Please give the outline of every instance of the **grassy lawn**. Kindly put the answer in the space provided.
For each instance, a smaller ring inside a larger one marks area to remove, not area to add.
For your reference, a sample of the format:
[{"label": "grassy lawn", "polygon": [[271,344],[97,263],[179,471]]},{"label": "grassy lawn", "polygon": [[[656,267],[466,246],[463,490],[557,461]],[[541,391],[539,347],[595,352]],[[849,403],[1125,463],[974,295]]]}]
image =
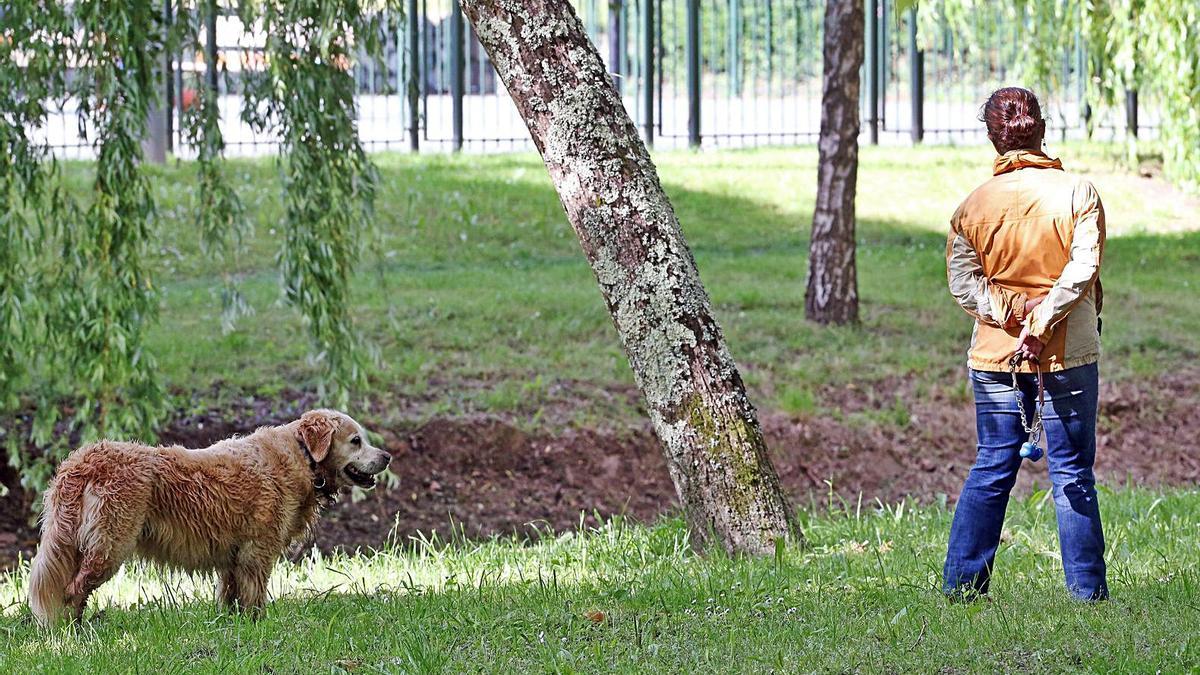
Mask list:
[{"label": "grassy lawn", "polygon": [[1192,490],[1159,494],[1136,490],[1101,494],[1107,528],[1112,601],[1091,607],[1070,600],[1062,586],[1052,504],[1041,491],[1011,505],[991,601],[950,606],[936,589],[950,516],[941,506],[910,508],[848,503],[813,504],[802,517],[810,545],[784,549],[774,559],[734,560],[715,552],[702,556],[690,551],[681,522],[669,520],[648,528],[613,520],[602,528],[559,535],[528,545],[502,539],[481,543],[411,542],[367,556],[306,560],[280,566],[271,582],[276,600],[259,622],[217,612],[208,581],[128,566],[100,594],[101,618],[48,635],[32,628],[21,605],[23,569],[0,580],[0,672],[529,672],[727,672],[886,671],[1177,672],[1197,667],[1200,653],[1200,493]]},{"label": "grassy lawn", "polygon": [[[372,390],[427,400],[433,412],[532,410],[568,389],[575,403],[593,392],[632,386],[632,379],[594,281],[537,156],[413,156],[378,155],[383,181],[378,207],[378,253],[363,257],[355,291],[355,324],[381,352]],[[971,325],[945,291],[943,251],[947,220],[962,197],[990,175],[992,152],[987,147],[864,148],[860,178],[859,273],[864,321],[861,329],[818,329],[803,322],[803,289],[817,156],[813,148],[661,154],[656,159],[735,354],[760,405],[795,412],[819,406],[819,390],[829,384],[905,375],[936,384],[961,368]],[[201,255],[190,213],[195,194],[192,167],[152,168],[166,235],[154,255],[163,289],[162,318],[149,339],[167,385],[184,394],[200,391],[250,392],[270,396],[284,387],[312,388],[315,369],[305,358],[310,349],[296,313],[280,304],[274,256],[282,240],[277,172],[270,160],[234,162],[231,169],[255,224],[245,252],[222,271]],[[1160,180],[1145,179],[1118,169],[1115,149],[1071,145],[1062,151],[1067,167],[1084,171],[1097,183],[1108,210],[1110,241],[1104,274],[1106,378],[1153,375],[1200,354],[1200,312],[1179,310],[1194,305],[1200,240],[1194,216],[1198,201],[1181,196]],[[230,334],[222,334],[216,290],[223,272],[238,277],[257,312]],[[79,190],[87,190],[87,166],[69,168]]]}]

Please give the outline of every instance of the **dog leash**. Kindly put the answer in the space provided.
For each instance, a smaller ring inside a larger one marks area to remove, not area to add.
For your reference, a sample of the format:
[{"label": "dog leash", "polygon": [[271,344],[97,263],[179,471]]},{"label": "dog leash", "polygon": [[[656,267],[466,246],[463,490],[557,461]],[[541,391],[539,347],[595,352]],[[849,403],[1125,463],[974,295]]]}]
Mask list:
[{"label": "dog leash", "polygon": [[1020,390],[1018,386],[1016,371],[1023,357],[1021,353],[1017,351],[1009,361],[1012,386],[1023,429],[1028,436],[1027,440],[1021,447],[1018,455],[1035,463],[1044,456],[1045,452],[1039,445],[1043,429],[1043,411],[1045,402],[1043,373],[1040,367],[1040,361],[1036,358],[1029,359],[1036,368],[1038,389],[1032,425],[1027,419]]}]

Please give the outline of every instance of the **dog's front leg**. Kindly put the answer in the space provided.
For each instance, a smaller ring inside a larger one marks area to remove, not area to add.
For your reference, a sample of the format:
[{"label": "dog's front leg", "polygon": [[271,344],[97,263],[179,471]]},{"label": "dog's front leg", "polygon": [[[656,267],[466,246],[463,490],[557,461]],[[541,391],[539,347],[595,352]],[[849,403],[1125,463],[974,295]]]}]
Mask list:
[{"label": "dog's front leg", "polygon": [[237,607],[256,618],[261,615],[266,599],[266,588],[271,569],[271,564],[259,566],[240,566],[233,571],[233,575],[237,593]]},{"label": "dog's front leg", "polygon": [[268,553],[261,547],[245,547],[239,553],[236,566],[231,570],[232,582],[232,589],[235,593],[238,607],[256,617],[260,615],[266,600],[268,580],[279,553]]}]

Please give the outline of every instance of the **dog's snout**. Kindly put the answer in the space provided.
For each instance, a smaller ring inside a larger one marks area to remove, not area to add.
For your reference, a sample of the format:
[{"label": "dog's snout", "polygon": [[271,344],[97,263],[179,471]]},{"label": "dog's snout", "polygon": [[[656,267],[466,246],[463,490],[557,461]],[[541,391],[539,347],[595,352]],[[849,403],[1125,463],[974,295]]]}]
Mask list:
[{"label": "dog's snout", "polygon": [[381,451],[378,455],[375,462],[373,464],[373,469],[372,473],[377,473],[382,471],[390,465],[392,458],[389,453]]}]

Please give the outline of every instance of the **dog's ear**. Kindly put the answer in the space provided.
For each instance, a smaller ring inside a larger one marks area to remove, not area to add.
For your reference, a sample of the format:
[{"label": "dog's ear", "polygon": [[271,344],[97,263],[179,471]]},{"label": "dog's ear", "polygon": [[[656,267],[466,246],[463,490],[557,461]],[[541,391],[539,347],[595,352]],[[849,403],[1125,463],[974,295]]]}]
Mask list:
[{"label": "dog's ear", "polygon": [[333,416],[317,411],[310,411],[302,415],[298,429],[299,435],[316,462],[322,462],[328,454],[334,433],[339,426],[338,422]]}]

